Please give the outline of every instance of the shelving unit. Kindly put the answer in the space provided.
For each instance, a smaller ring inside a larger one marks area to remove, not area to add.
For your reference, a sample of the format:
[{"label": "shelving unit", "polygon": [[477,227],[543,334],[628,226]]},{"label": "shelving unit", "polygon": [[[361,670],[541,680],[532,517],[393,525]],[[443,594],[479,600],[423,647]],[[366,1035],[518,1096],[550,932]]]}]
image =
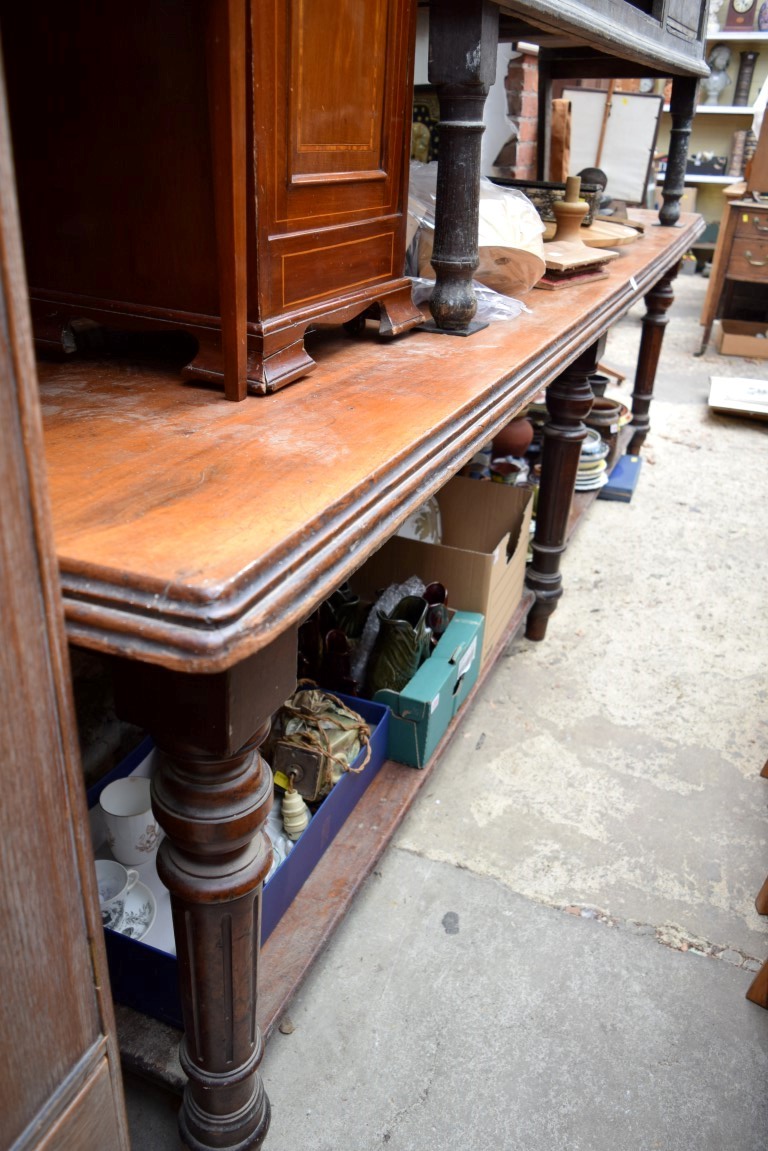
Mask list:
[{"label": "shelving unit", "polygon": [[[718,104],[698,103],[696,107],[696,117],[689,148],[689,157],[703,151],[718,156],[730,156],[734,132],[751,128],[754,114],[753,104],[768,79],[768,33],[724,30],[706,40],[705,55],[709,55],[715,45],[722,43],[733,49],[728,71],[731,77],[731,84],[723,94],[723,102]],[[740,177],[726,175],[700,175],[686,171],[685,186],[697,190],[695,209],[703,215],[707,225],[701,241],[697,245],[697,251],[704,253],[713,251],[726,204],[721,189],[737,182]],[[725,97],[733,95],[738,72],[739,54],[740,50],[759,50],[760,55],[756,63],[750,90],[750,105],[740,106],[727,103]],[[656,151],[663,156],[668,148],[670,127],[669,104],[664,104]]]}]

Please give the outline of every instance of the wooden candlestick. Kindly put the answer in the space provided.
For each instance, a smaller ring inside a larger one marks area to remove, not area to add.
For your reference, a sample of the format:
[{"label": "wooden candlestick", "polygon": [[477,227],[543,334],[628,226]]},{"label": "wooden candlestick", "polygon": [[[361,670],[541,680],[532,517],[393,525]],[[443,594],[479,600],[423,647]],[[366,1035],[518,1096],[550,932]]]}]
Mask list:
[{"label": "wooden candlestick", "polygon": [[583,220],[589,209],[587,202],[579,198],[580,194],[581,180],[579,176],[567,177],[564,199],[555,201],[552,206],[555,214],[557,225],[553,242],[568,242],[583,243],[579,234]]},{"label": "wooden candlestick", "polygon": [[618,252],[604,249],[598,250],[583,241],[582,222],[589,209],[587,202],[579,199],[581,179],[577,176],[567,178],[564,199],[552,203],[556,218],[556,230],[553,240],[543,245],[546,271],[535,287],[550,290],[586,282],[606,276],[605,263],[618,257]]}]

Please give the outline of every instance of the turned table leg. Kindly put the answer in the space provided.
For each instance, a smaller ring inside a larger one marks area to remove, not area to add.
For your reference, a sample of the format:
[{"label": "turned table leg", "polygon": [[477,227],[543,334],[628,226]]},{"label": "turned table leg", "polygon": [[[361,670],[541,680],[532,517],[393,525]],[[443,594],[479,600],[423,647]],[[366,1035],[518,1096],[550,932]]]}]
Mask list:
[{"label": "turned table leg", "polygon": [[471,282],[479,261],[478,246],[480,168],[484,102],[495,77],[499,14],[498,6],[488,0],[443,0],[430,9],[430,48],[429,81],[437,90],[440,107],[440,138],[436,195],[434,247],[431,261],[436,273],[436,283],[429,307],[437,329],[466,333],[476,312],[476,301]]},{"label": "turned table leg", "polygon": [[532,546],[533,557],[526,576],[526,583],[536,597],[527,619],[526,634],[530,640],[543,640],[546,634],[548,620],[562,594],[562,578],[559,570],[561,558],[567,546],[567,527],[582,444],[586,436],[586,428],[583,421],[589,413],[594,399],[588,378],[596,371],[599,343],[585,351],[547,390],[546,397],[549,419],[544,428],[541,475],[536,520],[536,529]]},{"label": "turned table leg", "polygon": [[158,748],[158,764],[153,780],[153,807],[166,836],[158,852],[158,873],[170,891],[184,1027],[179,1059],[188,1079],[179,1120],[182,1143],[192,1151],[254,1151],[261,1146],[269,1126],[270,1110],[259,1071],[263,1045],[256,1019],[262,885],[271,865],[271,848],[262,828],[272,805],[272,775],[258,749],[269,730],[269,718],[295,688],[296,636],[292,631],[266,649],[225,672],[195,675],[121,661],[116,670],[116,697],[121,715],[151,731]]},{"label": "turned table leg", "polygon": [[656,375],[665,329],[669,318],[667,313],[674,300],[672,284],[680,268],[679,262],[666,273],[646,295],[645,300],[647,310],[642,322],[642,333],[632,397],[632,436],[628,449],[629,454],[639,454],[650,428],[649,411],[652,399]]},{"label": "turned table leg", "polygon": [[697,84],[696,78],[677,76],[673,78],[670,104],[671,124],[666,173],[662,190],[662,207],[659,214],[659,221],[662,226],[674,226],[680,218],[680,201],[685,191],[685,180],[689,143],[694,115]]}]

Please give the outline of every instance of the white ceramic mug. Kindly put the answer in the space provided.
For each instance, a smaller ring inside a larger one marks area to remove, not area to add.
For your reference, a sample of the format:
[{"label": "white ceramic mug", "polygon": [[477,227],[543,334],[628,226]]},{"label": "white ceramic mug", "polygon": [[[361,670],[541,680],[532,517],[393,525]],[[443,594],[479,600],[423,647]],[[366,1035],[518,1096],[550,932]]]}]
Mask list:
[{"label": "white ceramic mug", "polygon": [[121,864],[111,859],[97,859],[95,863],[100,904],[103,926],[115,930],[119,930],[124,915],[126,899],[130,891],[139,879],[139,872],[134,869],[127,869]]},{"label": "white ceramic mug", "polygon": [[106,827],[108,843],[113,856],[122,864],[135,865],[146,862],[155,854],[160,838],[160,829],[152,812],[150,793],[150,781],[147,777],[131,776],[115,781],[105,787],[99,801]]}]

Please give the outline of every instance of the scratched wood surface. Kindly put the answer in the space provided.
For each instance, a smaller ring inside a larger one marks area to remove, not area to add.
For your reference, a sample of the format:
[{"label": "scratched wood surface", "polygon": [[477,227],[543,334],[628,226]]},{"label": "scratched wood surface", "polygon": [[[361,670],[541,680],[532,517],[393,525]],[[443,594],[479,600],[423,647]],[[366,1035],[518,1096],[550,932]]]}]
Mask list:
[{"label": "scratched wood surface", "polygon": [[636,212],[648,224],[642,238],[622,250],[604,281],[556,293],[531,292],[524,301],[528,311],[512,321],[498,321],[469,338],[413,332],[386,344],[372,330],[355,340],[326,329],[313,340],[317,370],[279,394],[228,404],[218,392],[182,384],[173,366],[112,360],[40,364],[39,377],[56,547],[62,576],[69,637],[77,643],[196,672],[224,668],[260,648],[307,613],[394,531],[407,514],[440,486],[527,401],[608,328],[688,249],[703,225],[700,216],[684,215],[678,228],[655,227],[653,213]]}]

